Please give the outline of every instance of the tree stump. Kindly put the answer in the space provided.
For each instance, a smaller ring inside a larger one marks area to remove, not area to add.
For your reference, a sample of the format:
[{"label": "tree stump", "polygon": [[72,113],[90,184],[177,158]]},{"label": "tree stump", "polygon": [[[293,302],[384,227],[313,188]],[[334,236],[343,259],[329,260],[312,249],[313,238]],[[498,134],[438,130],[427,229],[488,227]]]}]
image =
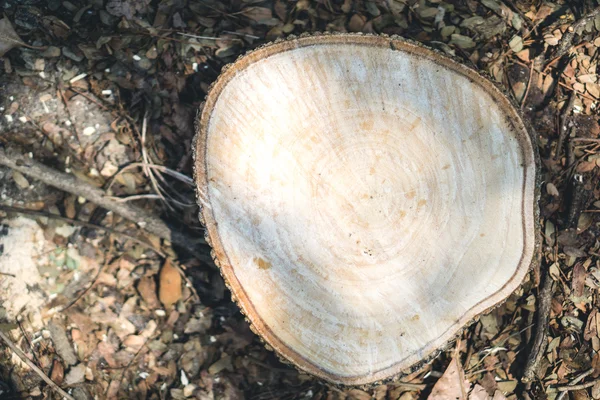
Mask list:
[{"label": "tree stump", "polygon": [[195,168],[201,214],[213,255],[234,297],[256,333],[282,357],[306,372],[337,384],[362,385],[393,377],[432,357],[477,316],[505,300],[520,285],[533,260],[537,241],[536,147],[518,112],[498,88],[475,72],[425,47],[395,38],[344,34],[311,36],[276,42],[247,54],[222,72],[206,99],[198,125]]}]

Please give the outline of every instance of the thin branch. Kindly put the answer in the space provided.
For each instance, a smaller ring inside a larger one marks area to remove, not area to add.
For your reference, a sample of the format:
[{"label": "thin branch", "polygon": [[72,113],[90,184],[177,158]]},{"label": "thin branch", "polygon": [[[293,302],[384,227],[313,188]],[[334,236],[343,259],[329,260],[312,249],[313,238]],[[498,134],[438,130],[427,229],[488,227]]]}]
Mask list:
[{"label": "thin branch", "polygon": [[525,106],[527,98],[529,94],[533,77],[534,65],[533,61],[532,61],[529,66],[529,78],[527,82],[527,85],[520,107],[522,111],[524,107]]},{"label": "thin branch", "polygon": [[[593,373],[595,369],[594,368],[590,368],[590,369],[584,372],[578,376],[568,383],[568,386],[572,386],[576,384],[582,380],[586,377]],[[555,400],[562,400],[567,393],[567,391],[561,391],[561,393],[557,396]]]},{"label": "thin branch", "polygon": [[600,14],[600,7],[597,7],[589,13],[584,16],[572,24],[563,35],[557,47],[553,58],[560,58],[566,54],[572,47],[573,42],[575,35],[579,29],[583,28],[589,22],[593,21],[596,16]]},{"label": "thin branch", "polygon": [[171,242],[187,250],[192,254],[201,257],[196,246],[207,244],[202,237],[190,237],[184,233],[171,230],[168,225],[159,218],[148,213],[144,210],[128,203],[119,203],[110,199],[105,192],[78,179],[72,175],[57,171],[21,154],[10,150],[0,149],[0,164],[13,169],[33,178],[37,179],[46,184],[84,198],[135,223],[141,228],[154,235]]},{"label": "thin branch", "polygon": [[110,233],[116,234],[133,241],[138,244],[155,252],[163,258],[167,256],[160,250],[157,249],[151,244],[139,239],[124,232],[92,223],[73,219],[50,213],[41,211],[32,210],[0,204],[0,211],[49,218],[66,222],[75,225],[83,226],[88,228],[95,229]]},{"label": "thin branch", "polygon": [[536,332],[532,346],[523,375],[522,382],[527,383],[532,382],[535,378],[541,361],[544,355],[547,345],[547,338],[548,322],[550,314],[552,296],[553,292],[553,280],[548,270],[546,270],[543,285],[538,295],[537,302],[537,323]]},{"label": "thin branch", "polygon": [[26,356],[24,352],[15,345],[5,333],[0,330],[0,339],[24,362],[43,380],[49,385],[58,393],[64,398],[68,400],[75,400],[74,398],[62,389],[54,382],[38,367]]},{"label": "thin branch", "polygon": [[568,124],[573,107],[576,96],[573,91],[570,95],[569,99],[562,112],[560,117],[559,134],[556,151],[554,158],[556,160],[561,156],[564,143],[568,130]]},{"label": "thin branch", "polygon": [[594,386],[598,383],[600,382],[600,379],[596,379],[596,380],[582,384],[574,385],[562,386],[557,388],[558,391],[563,392],[578,390],[586,389]]}]

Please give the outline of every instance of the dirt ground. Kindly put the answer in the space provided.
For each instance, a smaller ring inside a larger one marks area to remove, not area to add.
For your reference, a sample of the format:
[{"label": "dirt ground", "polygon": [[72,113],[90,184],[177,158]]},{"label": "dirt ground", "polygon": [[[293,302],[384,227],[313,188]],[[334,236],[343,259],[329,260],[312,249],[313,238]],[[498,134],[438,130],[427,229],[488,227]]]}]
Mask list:
[{"label": "dirt ground", "polygon": [[[281,363],[253,334],[229,294],[206,246],[194,254],[148,232],[143,228],[79,196],[54,189],[7,167],[0,167],[0,330],[46,375],[76,399],[427,399],[453,358],[464,375],[469,399],[600,399],[600,317],[598,313],[600,281],[600,127],[598,123],[600,14],[595,1],[457,0],[0,0],[0,148],[10,148],[102,190],[116,202],[135,204],[165,219],[174,230],[190,237],[203,237],[193,187],[191,150],[196,112],[220,70],[246,51],[278,38],[321,31],[398,35],[426,44],[487,75],[513,99],[535,130],[543,170],[540,220],[543,238],[539,263],[518,291],[502,305],[467,328],[455,345],[415,372],[369,388],[335,388]],[[0,399],[56,399],[63,398],[11,349],[0,343]],[[530,382],[522,381],[534,342],[543,276],[553,281],[545,346]],[[573,383],[565,398],[557,389]]]}]

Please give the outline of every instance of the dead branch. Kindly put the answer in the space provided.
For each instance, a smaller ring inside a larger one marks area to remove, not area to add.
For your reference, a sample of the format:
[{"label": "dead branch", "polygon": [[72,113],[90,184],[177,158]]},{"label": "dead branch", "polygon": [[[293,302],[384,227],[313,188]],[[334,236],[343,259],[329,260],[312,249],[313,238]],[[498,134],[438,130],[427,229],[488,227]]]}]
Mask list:
[{"label": "dead branch", "polygon": [[574,103],[576,97],[575,92],[572,92],[567,103],[566,103],[560,117],[559,136],[558,140],[555,154],[554,158],[555,160],[560,158],[564,144],[565,139],[569,130],[568,128],[568,124],[573,107]]},{"label": "dead branch", "polygon": [[46,212],[17,207],[8,206],[0,203],[0,211],[11,213],[21,214],[54,219],[66,222],[70,224],[82,226],[93,229],[97,229],[105,232],[119,235],[155,252],[162,257],[165,258],[166,256],[160,249],[156,249],[153,245],[121,231],[111,228],[88,222],[77,220]]},{"label": "dead branch", "polygon": [[598,379],[593,381],[582,384],[562,386],[557,388],[558,391],[562,392],[586,389],[595,385],[599,382],[600,382],[600,379]]},{"label": "dead branch", "polygon": [[[567,386],[565,387],[573,387],[582,380],[586,377],[593,373],[595,369],[591,368],[579,375],[569,382]],[[562,400],[567,394],[567,390],[561,391],[560,388],[558,390],[562,392],[557,396],[555,400]],[[575,389],[570,389],[573,390],[577,390]]]},{"label": "dead branch", "polygon": [[0,164],[15,170],[41,181],[46,184],[84,198],[135,223],[141,228],[152,234],[169,241],[187,250],[192,254],[202,258],[198,251],[197,246],[207,244],[202,237],[193,238],[183,233],[172,230],[160,219],[135,206],[125,203],[114,201],[102,190],[92,186],[78,179],[72,175],[58,171],[17,152],[0,148]]},{"label": "dead branch", "polygon": [[553,58],[560,58],[570,51],[573,43],[574,37],[578,30],[584,27],[589,22],[593,21],[596,16],[600,14],[600,7],[597,7],[589,13],[573,23],[567,30],[563,35],[557,47]]},{"label": "dead branch", "polygon": [[5,333],[0,330],[0,339],[24,362],[35,372],[39,375],[39,377],[43,380],[65,399],[70,400],[75,400],[74,398],[62,389],[54,382],[38,367],[25,355],[23,351],[16,346]]},{"label": "dead branch", "polygon": [[547,337],[548,323],[553,290],[553,280],[548,271],[546,270],[543,285],[538,295],[537,304],[537,325],[536,332],[532,346],[523,375],[522,382],[527,383],[532,382],[535,378],[541,361],[544,355],[547,345]]}]

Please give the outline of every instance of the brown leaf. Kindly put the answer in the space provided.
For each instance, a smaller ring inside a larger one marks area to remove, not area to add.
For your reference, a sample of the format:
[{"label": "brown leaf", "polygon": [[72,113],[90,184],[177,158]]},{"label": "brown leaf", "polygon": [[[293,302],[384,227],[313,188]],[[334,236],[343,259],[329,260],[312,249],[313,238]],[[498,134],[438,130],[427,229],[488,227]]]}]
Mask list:
[{"label": "brown leaf", "polygon": [[585,279],[587,274],[582,262],[576,263],[573,269],[572,288],[573,292],[573,296],[577,298],[583,296],[585,283]]},{"label": "brown leaf", "polygon": [[18,35],[10,22],[7,18],[2,18],[0,21],[0,57],[13,48],[22,46],[24,43]]},{"label": "brown leaf", "polygon": [[156,283],[153,277],[142,277],[137,287],[137,288],[142,298],[147,305],[151,309],[155,309],[160,308],[160,304],[156,292]]},{"label": "brown leaf", "polygon": [[450,399],[467,400],[467,393],[470,385],[464,376],[464,372],[457,357],[454,357],[450,363],[450,364],[440,379],[435,384],[430,395],[428,396],[427,400],[445,400]]},{"label": "brown leaf", "polygon": [[366,22],[366,18],[363,16],[358,14],[354,14],[350,19],[348,23],[348,30],[351,32],[361,32]]},{"label": "brown leaf", "polygon": [[126,337],[124,341],[123,342],[123,346],[127,347],[126,348],[125,350],[131,353],[137,353],[144,345],[147,339],[143,336],[139,335],[131,335],[127,337]]},{"label": "brown leaf", "polygon": [[62,363],[58,360],[54,360],[53,363],[52,370],[50,375],[50,379],[56,383],[57,385],[61,385],[64,378],[64,367]]},{"label": "brown leaf", "polygon": [[599,330],[599,326],[600,318],[598,318],[598,309],[594,308],[590,313],[588,317],[586,327],[584,331],[583,336],[586,341],[590,341],[593,337],[598,337]]},{"label": "brown leaf", "polygon": [[497,390],[494,394],[492,400],[507,400],[506,396],[504,396],[504,395],[501,391]]},{"label": "brown leaf", "polygon": [[279,0],[275,2],[274,8],[275,12],[277,16],[278,16],[280,20],[285,21],[287,16],[287,8],[284,2],[283,2]]},{"label": "brown leaf", "polygon": [[358,389],[353,389],[348,392],[348,400],[370,400],[371,396],[366,392]]},{"label": "brown leaf", "polygon": [[243,15],[258,23],[263,23],[269,21],[272,17],[272,12],[270,8],[262,7],[249,7],[243,10],[242,15]]},{"label": "brown leaf", "polygon": [[468,399],[471,400],[488,400],[491,398],[490,397],[487,393],[487,392],[481,385],[477,384],[476,384],[470,394]]},{"label": "brown leaf", "polygon": [[182,295],[181,282],[181,277],[177,268],[173,266],[171,260],[167,258],[160,272],[160,277],[159,298],[167,310],[180,299]]}]

